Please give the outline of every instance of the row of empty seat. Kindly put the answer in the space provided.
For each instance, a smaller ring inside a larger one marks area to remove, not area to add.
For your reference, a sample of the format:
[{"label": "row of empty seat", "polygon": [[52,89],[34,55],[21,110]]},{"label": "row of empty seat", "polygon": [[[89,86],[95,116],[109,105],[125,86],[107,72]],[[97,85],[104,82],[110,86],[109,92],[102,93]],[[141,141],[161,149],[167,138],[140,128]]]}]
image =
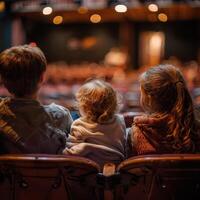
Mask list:
[{"label": "row of empty seat", "polygon": [[91,199],[98,200],[113,200],[121,200],[125,199],[129,200],[133,199],[138,200],[163,200],[190,199],[195,200],[200,199],[200,155],[196,154],[150,155],[138,156],[130,158],[122,162],[119,166],[115,166],[111,163],[105,164],[103,172],[100,171],[100,166],[87,158],[59,155],[38,155],[31,154],[27,155],[4,155],[0,156],[0,200],[55,200],[72,200],[70,199],[81,200]]}]

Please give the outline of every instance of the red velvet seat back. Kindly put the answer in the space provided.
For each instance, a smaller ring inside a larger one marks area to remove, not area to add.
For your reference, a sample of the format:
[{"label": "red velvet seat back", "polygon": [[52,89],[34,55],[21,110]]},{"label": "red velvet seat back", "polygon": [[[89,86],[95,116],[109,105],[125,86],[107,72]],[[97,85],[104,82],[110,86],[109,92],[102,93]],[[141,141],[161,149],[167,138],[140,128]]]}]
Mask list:
[{"label": "red velvet seat back", "polygon": [[134,199],[141,200],[145,199],[152,200],[182,200],[186,199],[199,200],[200,198],[200,155],[195,155],[187,154],[177,155],[150,155],[134,157],[127,160],[123,162],[119,165],[117,170],[121,175],[121,181],[120,185],[116,188],[116,199],[124,199],[129,200]]},{"label": "red velvet seat back", "polygon": [[0,156],[0,171],[2,179],[0,181],[0,190],[1,200],[7,200],[11,199],[22,200],[49,200],[54,199],[58,200],[77,199],[85,200],[90,198],[99,199],[98,194],[95,188],[96,180],[96,175],[99,171],[99,166],[95,163],[87,159],[77,157],[50,155],[6,155],[4,156]]}]

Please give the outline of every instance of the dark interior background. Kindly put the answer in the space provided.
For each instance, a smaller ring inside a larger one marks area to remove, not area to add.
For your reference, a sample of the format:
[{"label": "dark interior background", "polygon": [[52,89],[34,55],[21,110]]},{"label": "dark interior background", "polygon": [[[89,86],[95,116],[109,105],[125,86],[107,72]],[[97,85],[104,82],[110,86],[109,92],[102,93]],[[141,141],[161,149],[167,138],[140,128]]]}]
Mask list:
[{"label": "dark interior background", "polygon": [[[163,23],[150,23],[146,22],[140,23],[133,23],[133,27],[134,27],[136,32],[135,37],[135,41],[137,41],[135,45],[134,57],[138,58],[139,38],[140,33],[146,31],[160,31],[164,32],[165,36],[165,38],[164,59],[169,59],[169,57],[174,56],[181,60],[181,61],[186,62],[193,60],[196,60],[198,56],[198,51],[200,48],[200,22],[197,20],[194,20],[190,21],[178,21]],[[134,62],[135,66],[138,66],[138,60],[137,58]]]},{"label": "dark interior background", "polygon": [[[37,44],[45,53],[49,62],[61,61],[61,60],[71,64],[74,63],[78,63],[86,61],[89,62],[99,62],[103,60],[106,53],[113,47],[119,46],[119,33],[118,35],[119,24],[115,23],[97,24],[86,24],[88,23],[80,24],[66,24],[57,26],[50,24],[40,23],[28,20],[30,21],[24,21],[24,25],[26,34],[27,43],[36,42]],[[89,44],[87,48],[84,47],[84,42],[88,42],[93,44]],[[73,48],[69,46],[74,46]]]},{"label": "dark interior background", "polygon": [[[64,61],[70,64],[79,63],[86,61],[91,62],[101,62],[109,50],[114,47],[120,47],[119,30],[120,23],[111,23],[91,24],[87,23],[65,24],[57,26],[46,23],[41,23],[29,19],[23,21],[25,29],[27,43],[36,42],[37,44],[45,53],[49,62]],[[134,66],[138,66],[138,50],[139,46],[138,42],[140,33],[146,31],[163,31],[165,34],[165,50],[164,59],[168,59],[170,56],[174,56],[185,62],[195,59],[197,59],[198,49],[200,49],[200,23],[196,20],[191,21],[179,21],[163,23],[133,22],[130,24],[134,32],[134,40],[133,47],[134,51],[132,56],[135,58],[132,63]],[[87,48],[84,48],[82,44],[87,39],[91,40],[94,44]],[[71,49],[70,44],[76,47],[72,48]]]}]

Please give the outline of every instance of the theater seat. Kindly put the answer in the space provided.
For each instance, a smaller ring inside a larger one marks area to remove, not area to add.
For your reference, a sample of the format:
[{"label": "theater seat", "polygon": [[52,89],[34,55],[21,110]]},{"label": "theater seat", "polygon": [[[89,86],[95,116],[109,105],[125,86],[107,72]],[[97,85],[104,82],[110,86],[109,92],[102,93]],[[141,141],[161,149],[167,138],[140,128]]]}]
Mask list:
[{"label": "theater seat", "polygon": [[199,200],[200,198],[200,155],[188,154],[175,154],[171,155],[150,155],[133,157],[129,159],[122,162],[117,168],[117,172],[120,173],[121,181],[118,185],[115,190],[115,199],[138,200],[180,200],[188,200],[186,199]]},{"label": "theater seat", "polygon": [[111,163],[105,164],[103,173],[100,173],[100,168],[94,161],[80,157],[57,155],[6,155],[0,156],[0,200],[55,200],[66,200],[70,199],[81,200],[91,199],[98,200],[133,200],[184,200],[190,199],[195,200],[200,200],[200,154],[174,154],[172,155],[164,154],[162,155],[148,155],[132,157],[124,161],[115,169],[115,165]]},{"label": "theater seat", "polygon": [[99,193],[96,186],[96,176],[99,172],[100,168],[97,164],[90,160],[85,158],[68,156],[56,155],[28,155],[6,155],[0,156],[0,200],[8,200],[12,199],[21,200],[52,200],[54,199],[59,200],[78,199],[82,200],[91,199],[99,199]]},{"label": "theater seat", "polygon": [[142,112],[127,112],[122,114],[124,118],[126,126],[126,128],[130,128],[132,126],[134,117],[139,116],[145,114]]}]

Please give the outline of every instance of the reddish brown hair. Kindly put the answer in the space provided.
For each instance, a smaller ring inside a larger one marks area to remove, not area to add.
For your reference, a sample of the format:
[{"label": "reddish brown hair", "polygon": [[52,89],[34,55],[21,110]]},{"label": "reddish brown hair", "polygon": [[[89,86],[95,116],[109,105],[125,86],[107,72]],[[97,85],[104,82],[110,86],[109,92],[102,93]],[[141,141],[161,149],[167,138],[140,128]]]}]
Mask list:
[{"label": "reddish brown hair", "polygon": [[42,51],[37,47],[33,47],[26,45],[22,45],[24,46],[18,46],[12,47],[4,51],[0,54],[0,72],[2,80],[5,86],[8,90],[11,93],[18,97],[23,97],[27,95],[30,95],[37,91],[38,84],[40,79],[42,75],[46,69],[46,59]]},{"label": "reddish brown hair", "polygon": [[195,120],[194,116],[193,103],[185,82],[183,77],[180,71],[175,67],[171,65],[160,65],[151,68],[142,74],[140,78],[141,89],[142,93],[142,97],[141,102],[145,110],[149,112],[150,116],[154,117],[159,120],[166,122],[166,127],[165,131],[161,131],[167,143],[171,145],[175,152],[180,152],[185,150],[183,149],[190,149],[192,145],[192,138],[195,131]]}]

